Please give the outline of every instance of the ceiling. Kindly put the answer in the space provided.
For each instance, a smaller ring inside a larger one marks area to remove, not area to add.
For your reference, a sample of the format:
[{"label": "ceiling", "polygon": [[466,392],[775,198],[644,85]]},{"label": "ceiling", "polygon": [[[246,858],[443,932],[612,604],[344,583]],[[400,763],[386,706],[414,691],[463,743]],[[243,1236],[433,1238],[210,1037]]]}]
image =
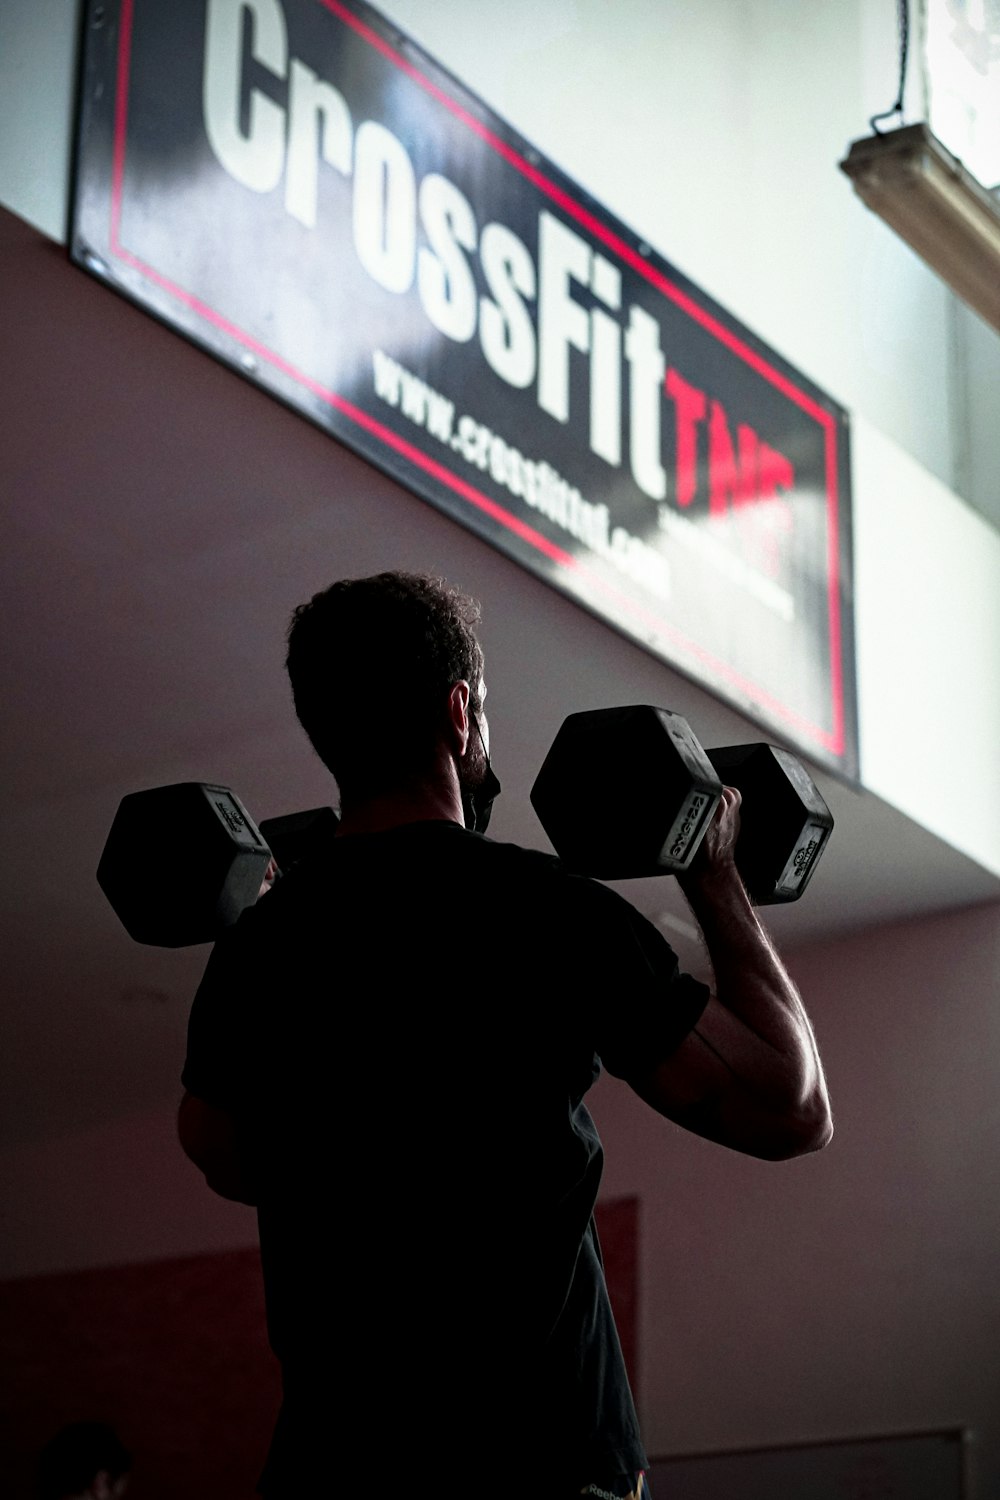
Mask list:
[{"label": "ceiling", "polygon": [[[0,1146],[70,1132],[129,1111],[162,1105],[178,1097],[187,1007],[209,950],[142,949],[130,942],[96,886],[95,871],[108,827],[122,794],[166,781],[216,779],[235,788],[257,818],[331,801],[333,788],[294,720],[282,672],[283,635],[291,608],[334,578],[397,566],[438,571],[483,600],[493,760],[504,787],[490,835],[548,847],[527,798],[532,779],[565,713],[614,703],[652,702],[684,713],[706,745],[761,738],[760,730],[382,475],[313,427],[70,265],[63,249],[0,210],[5,436],[0,462],[9,520],[1,564],[7,625],[1,684],[6,733],[2,801],[7,840],[3,918],[6,957],[5,1044],[0,1070]],[[766,914],[780,947],[791,952],[814,939],[1000,898],[1000,881],[880,800],[819,772],[816,777],[836,817],[835,835],[803,901]],[[696,933],[676,883],[668,878],[620,886],[661,927],[686,965],[705,968]],[[150,829],[151,847],[174,837],[166,827]]]}]

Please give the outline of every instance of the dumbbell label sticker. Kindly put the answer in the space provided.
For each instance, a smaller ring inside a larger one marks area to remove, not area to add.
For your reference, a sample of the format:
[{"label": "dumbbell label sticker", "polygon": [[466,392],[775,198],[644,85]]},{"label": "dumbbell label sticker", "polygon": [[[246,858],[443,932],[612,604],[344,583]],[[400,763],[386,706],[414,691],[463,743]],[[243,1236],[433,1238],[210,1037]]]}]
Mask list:
[{"label": "dumbbell label sticker", "polygon": [[715,800],[706,793],[696,792],[693,796],[676,821],[664,845],[664,849],[669,858],[681,865],[685,863],[697,836],[705,821],[706,813],[711,803]]},{"label": "dumbbell label sticker", "polygon": [[212,804],[220,820],[240,847],[256,850],[264,847],[263,841],[251,820],[237,802],[233,795],[230,793],[223,796],[212,797]]},{"label": "dumbbell label sticker", "polygon": [[807,825],[797,843],[794,851],[777,883],[776,894],[798,894],[803,888],[823,846],[830,830],[819,823]]}]

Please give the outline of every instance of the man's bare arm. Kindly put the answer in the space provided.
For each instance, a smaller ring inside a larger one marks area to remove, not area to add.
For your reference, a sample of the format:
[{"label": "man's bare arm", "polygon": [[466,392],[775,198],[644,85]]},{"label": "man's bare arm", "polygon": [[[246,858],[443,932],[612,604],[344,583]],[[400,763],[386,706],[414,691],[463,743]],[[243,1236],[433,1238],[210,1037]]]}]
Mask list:
[{"label": "man's bare arm", "polygon": [[739,828],[739,793],[727,787],[718,815],[682,885],[704,937],[714,971],[714,993],[696,1028],[674,1054],[644,1075],[629,1079],[633,1087],[650,1105],[686,1128],[732,1148],[768,1159],[784,1159],[820,1149],[829,1142],[833,1129],[826,1084],[811,1024],[798,992],[756,915],[734,864],[733,853]]}]

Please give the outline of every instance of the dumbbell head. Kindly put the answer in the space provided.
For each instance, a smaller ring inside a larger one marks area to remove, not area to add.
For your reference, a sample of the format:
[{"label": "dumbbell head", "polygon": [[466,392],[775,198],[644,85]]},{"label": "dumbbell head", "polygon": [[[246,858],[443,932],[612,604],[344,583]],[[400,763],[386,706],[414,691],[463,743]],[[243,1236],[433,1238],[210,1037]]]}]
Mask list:
[{"label": "dumbbell head", "polygon": [[711,749],[707,756],[723,781],[741,791],[740,832],[736,848],[736,866],[753,901],[758,905],[788,902],[802,896],[828,840],[834,821],[828,806],[803,765],[792,754],[777,746],[760,743]]},{"label": "dumbbell head", "polygon": [[192,782],[151,789],[123,797],[111,828],[97,871],[99,884],[131,937],[138,942],[174,948],[211,941],[257,899],[271,856],[267,843],[236,795],[228,787]]},{"label": "dumbbell head", "polygon": [[689,865],[721,798],[721,782],[687,723],[681,716],[646,704],[578,713],[565,719],[540,770],[530,794],[533,807],[560,858],[574,871],[607,879],[682,872]]}]

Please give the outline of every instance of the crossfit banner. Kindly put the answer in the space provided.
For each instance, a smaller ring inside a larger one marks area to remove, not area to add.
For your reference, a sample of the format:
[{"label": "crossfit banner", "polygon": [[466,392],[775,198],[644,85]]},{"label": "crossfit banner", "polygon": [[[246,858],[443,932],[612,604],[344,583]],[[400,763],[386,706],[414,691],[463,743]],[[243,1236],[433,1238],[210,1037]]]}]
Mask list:
[{"label": "crossfit banner", "polygon": [[353,0],[91,0],[86,18],[71,251],[76,261],[345,442],[421,496],[682,672],[705,684],[788,743],[851,780],[858,776],[852,622],[848,432],[845,412],[622,225],[374,10]]}]

